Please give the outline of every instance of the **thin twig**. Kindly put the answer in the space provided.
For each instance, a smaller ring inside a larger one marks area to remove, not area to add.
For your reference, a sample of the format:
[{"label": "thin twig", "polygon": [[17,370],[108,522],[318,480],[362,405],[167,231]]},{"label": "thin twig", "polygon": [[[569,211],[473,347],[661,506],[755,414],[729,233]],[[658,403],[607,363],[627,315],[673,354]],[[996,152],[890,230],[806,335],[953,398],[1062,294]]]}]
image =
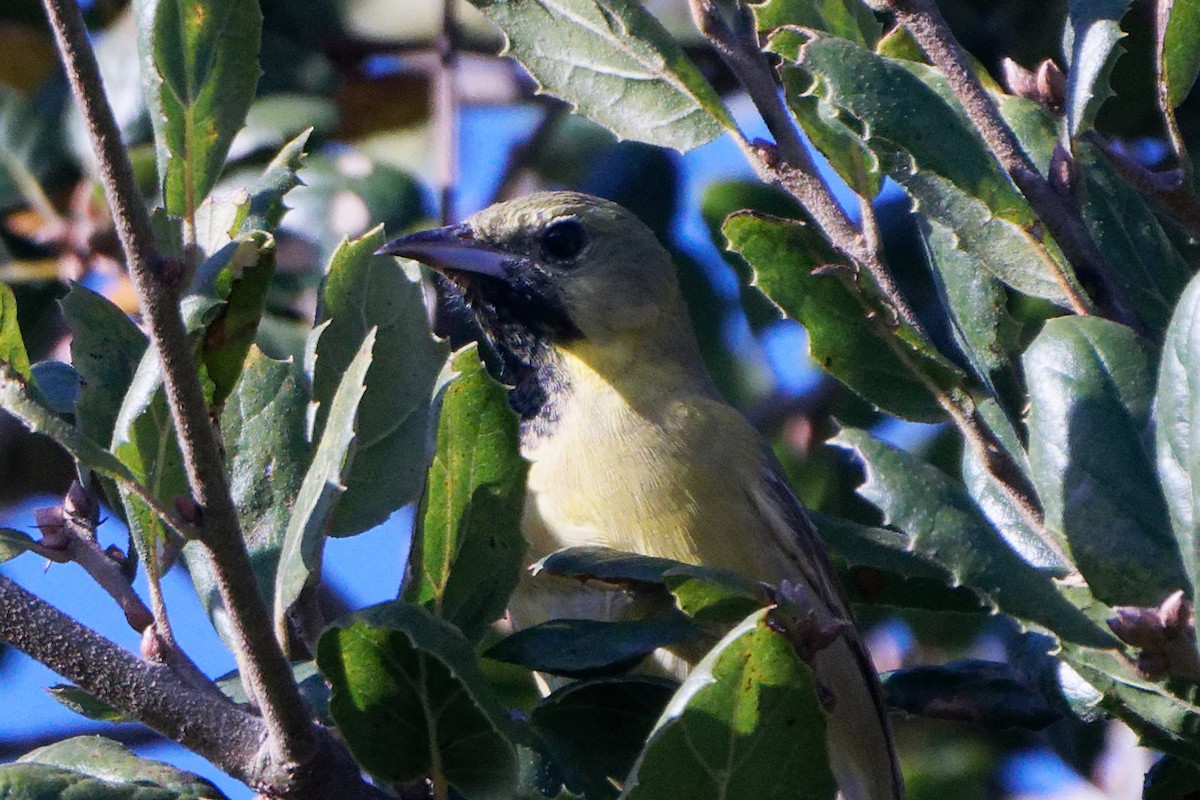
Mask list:
[{"label": "thin twig", "polygon": [[[945,77],[968,117],[979,132],[994,156],[1026,198],[1079,277],[1092,283],[1101,294],[1101,304],[1114,319],[1144,332],[1148,329],[1137,316],[1122,289],[1114,280],[1112,267],[1092,238],[1076,207],[1054,189],[1040,173],[972,69],[965,53],[953,35],[933,0],[881,0],[882,6],[892,11],[913,36],[932,63]],[[1078,314],[1095,313],[1095,304],[1069,281],[1060,281],[1069,289],[1067,299]]]},{"label": "thin twig", "polygon": [[437,41],[438,67],[434,75],[433,117],[438,146],[438,169],[441,197],[440,207],[441,223],[447,225],[455,221],[455,193],[458,175],[459,98],[456,84],[459,35],[453,0],[442,0],[442,29]]},{"label": "thin twig", "polygon": [[709,40],[746,91],[775,139],[774,147],[748,142],[739,131],[732,132],[753,166],[770,182],[777,182],[800,201],[833,246],[870,275],[883,299],[893,308],[897,316],[916,331],[922,330],[917,317],[899,291],[877,250],[855,226],[821,178],[779,93],[771,67],[759,50],[757,41],[749,42],[739,38],[724,21],[713,0],[688,0],[696,26]]},{"label": "thin twig", "polygon": [[131,279],[161,361],[167,398],[178,437],[191,490],[202,511],[202,544],[212,553],[218,585],[237,640],[236,653],[244,680],[259,703],[268,729],[272,756],[282,765],[302,763],[312,756],[317,745],[314,728],[262,604],[227,483],[224,466],[197,374],[194,356],[180,316],[178,298],[182,267],[161,259],[156,252],[148,216],[106,97],[82,16],[76,0],[42,0],[71,86],[85,119]]}]

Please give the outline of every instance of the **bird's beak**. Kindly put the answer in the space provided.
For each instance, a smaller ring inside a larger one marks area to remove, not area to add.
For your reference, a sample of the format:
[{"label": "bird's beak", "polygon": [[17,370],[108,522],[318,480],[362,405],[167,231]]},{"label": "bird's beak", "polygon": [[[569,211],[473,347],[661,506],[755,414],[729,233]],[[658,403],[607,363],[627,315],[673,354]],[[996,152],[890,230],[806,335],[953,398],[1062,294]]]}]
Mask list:
[{"label": "bird's beak", "polygon": [[420,232],[398,238],[386,244],[376,251],[376,255],[392,255],[422,262],[440,271],[454,271],[470,273],[501,279],[507,275],[505,264],[513,260],[512,254],[478,239],[469,225],[461,223]]}]

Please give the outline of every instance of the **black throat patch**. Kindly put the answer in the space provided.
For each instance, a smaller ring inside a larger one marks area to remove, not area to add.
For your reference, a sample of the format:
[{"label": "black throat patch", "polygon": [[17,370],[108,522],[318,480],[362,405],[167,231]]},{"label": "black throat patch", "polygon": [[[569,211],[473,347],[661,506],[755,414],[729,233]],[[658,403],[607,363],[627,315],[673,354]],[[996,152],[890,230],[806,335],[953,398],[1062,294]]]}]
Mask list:
[{"label": "black throat patch", "polygon": [[560,402],[571,389],[553,345],[582,338],[582,332],[576,327],[549,281],[536,267],[516,262],[509,270],[510,277],[504,280],[475,274],[457,274],[446,282],[451,295],[461,299],[472,312],[484,336],[501,363],[503,381],[511,386],[508,396],[510,405],[519,416],[522,440],[550,434],[559,418]]}]

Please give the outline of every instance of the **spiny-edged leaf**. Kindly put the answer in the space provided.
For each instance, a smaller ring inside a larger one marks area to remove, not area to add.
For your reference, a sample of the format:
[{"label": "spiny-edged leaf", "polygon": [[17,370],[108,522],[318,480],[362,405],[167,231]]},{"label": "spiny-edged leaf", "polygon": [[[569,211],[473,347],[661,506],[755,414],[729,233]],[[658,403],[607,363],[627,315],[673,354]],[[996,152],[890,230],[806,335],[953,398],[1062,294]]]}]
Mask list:
[{"label": "spiny-edged leaf", "polygon": [[520,527],[528,465],[519,455],[518,422],[506,399],[506,390],[488,375],[473,343],[454,354],[448,367],[455,375],[440,395],[436,448],[429,471],[419,514],[419,528],[412,545],[410,558],[411,582],[406,586],[404,598],[421,604],[440,617],[456,624],[471,641],[477,641],[489,624],[502,615],[519,578],[526,545]]},{"label": "spiny-edged leaf", "polygon": [[769,623],[766,608],[748,617],[725,636],[691,672],[658,721],[626,782],[622,796],[637,800],[662,797],[716,798],[723,797],[786,798],[832,798],[837,790],[825,745],[825,716],[811,669],[801,660],[788,640]]},{"label": "spiny-edged leaf", "polygon": [[532,670],[570,677],[587,677],[623,671],[659,648],[695,639],[703,634],[703,630],[682,617],[607,622],[587,619],[558,619],[522,629],[501,640],[486,651],[485,656],[494,660],[523,665]]},{"label": "spiny-edged leaf", "polygon": [[76,686],[68,684],[58,684],[47,688],[47,692],[57,701],[70,710],[89,719],[110,723],[126,723],[134,721],[104,701]]},{"label": "spiny-edged leaf", "polygon": [[[899,336],[879,329],[867,319],[868,308],[837,275],[812,275],[815,268],[844,263],[815,230],[800,223],[748,213],[731,215],[723,229],[729,248],[745,259],[754,270],[756,284],[787,316],[803,324],[808,333],[811,359],[878,408],[912,420],[941,420],[942,408],[913,368],[925,371],[933,382],[951,386],[959,379],[954,369],[929,350],[912,348]],[[894,347],[904,352],[903,360]]]},{"label": "spiny-edged leaf", "polygon": [[[318,568],[329,520],[344,492],[345,482],[355,455],[356,427],[376,342],[376,332],[374,328],[366,332],[357,353],[347,366],[335,391],[327,403],[324,428],[302,482],[288,520],[275,581],[274,616],[277,632],[281,634],[287,630],[286,615]],[[318,337],[324,332],[319,327],[311,336]]]},{"label": "spiny-edged leaf", "polygon": [[224,800],[225,796],[207,780],[164,763],[138,757],[120,743],[100,736],[81,736],[60,741],[28,752],[12,764],[0,767],[0,796],[10,797],[51,798],[104,798],[108,800]]},{"label": "spiny-edged leaf", "polygon": [[1169,688],[1161,682],[1150,680],[1139,674],[1128,656],[1112,650],[1098,650],[1063,641],[1062,657],[1096,692],[1091,702],[1095,708],[1118,716],[1136,732],[1148,746],[1200,764],[1200,707],[1197,703],[1195,686],[1179,685]]},{"label": "spiny-edged leaf", "polygon": [[882,25],[862,0],[768,0],[760,4],[751,6],[754,14],[757,30],[767,32],[789,25],[821,31],[849,40],[868,48],[874,48],[882,33]]},{"label": "spiny-edged leaf", "polygon": [[[275,245],[273,237],[260,231],[241,234],[217,255],[221,262],[217,270],[216,293],[225,302],[207,327],[200,352],[201,361],[214,387],[211,403],[216,406],[223,404],[237,383],[265,308],[267,294],[275,273]],[[219,257],[228,253],[228,260]]]},{"label": "spiny-edged leaf", "polygon": [[847,579],[842,581],[850,600],[897,607],[976,613],[983,609],[979,595],[956,581],[951,571],[927,554],[910,549],[911,541],[906,534],[894,530],[866,525],[827,514],[810,511],[809,515],[832,552],[833,559],[849,564]]},{"label": "spiny-edged leaf", "polygon": [[952,230],[924,215],[917,215],[916,221],[937,288],[947,311],[955,339],[982,383],[991,387],[995,373],[1010,368],[1010,352],[1015,346],[1016,324],[1007,313],[1007,294],[996,278],[984,266],[974,253],[962,247],[959,239]]},{"label": "spiny-edged leaf", "polygon": [[31,549],[35,542],[29,535],[14,529],[0,526],[0,563],[10,560]]},{"label": "spiny-edged leaf", "polygon": [[1084,179],[1078,182],[1081,196],[1081,213],[1096,242],[1112,267],[1111,275],[1122,289],[1143,321],[1156,331],[1166,327],[1175,302],[1189,279],[1191,270],[1170,240],[1143,196],[1119,175],[1097,147],[1082,140],[1075,146],[1075,162]]},{"label": "spiny-edged leaf", "polygon": [[246,233],[252,230],[275,231],[287,209],[284,203],[284,197],[301,183],[297,173],[306,155],[304,148],[313,129],[308,128],[283,145],[277,154],[269,163],[259,178],[248,190],[250,201],[240,232]]},{"label": "spiny-edged leaf", "polygon": [[1167,0],[1158,14],[1158,25],[1159,29],[1156,57],[1160,97],[1170,109],[1177,107],[1187,98],[1200,72],[1200,0]]},{"label": "spiny-edged leaf", "polygon": [[1066,317],[1049,321],[1022,359],[1029,391],[1029,458],[1031,474],[1044,508],[1047,529],[1066,537],[1074,561],[1098,599],[1111,605],[1150,605],[1158,603],[1186,581],[1170,526],[1163,492],[1155,478],[1150,410],[1154,389],[1154,356],[1152,346],[1127,327],[1094,317]]},{"label": "spiny-edged leaf", "polygon": [[1164,341],[1154,402],[1157,469],[1169,512],[1171,525],[1184,568],[1193,587],[1200,586],[1200,537],[1197,533],[1200,516],[1197,509],[1200,504],[1200,278],[1193,278],[1179,300]]},{"label": "spiny-edged leaf", "polygon": [[17,308],[14,294],[6,284],[0,283],[0,362],[6,363],[16,375],[27,381],[31,378],[31,367],[18,324]]},{"label": "spiny-edged leaf", "polygon": [[396,509],[418,498],[429,457],[427,432],[433,383],[446,358],[447,346],[431,334],[420,285],[393,257],[373,255],[386,241],[381,225],[360,238],[343,243],[331,258],[323,294],[322,316],[328,323],[317,341],[312,383],[313,399],[319,403],[315,439],[324,428],[329,402],[345,370],[361,346],[368,329],[375,329],[379,346],[372,360],[358,414],[356,456],[345,479],[346,491],[337,506],[327,532],[334,537],[356,534],[382,522]]},{"label": "spiny-edged leaf", "polygon": [[924,665],[894,671],[882,677],[885,699],[890,707],[915,715],[972,722],[992,729],[1017,728],[1040,730],[1061,717],[1061,712],[1051,707],[1038,688],[1017,675],[1008,663],[967,659],[940,665]]},{"label": "spiny-edged leaf", "polygon": [[111,443],[115,423],[124,398],[147,348],[147,338],[122,310],[106,298],[79,284],[72,284],[67,294],[59,301],[65,322],[72,334],[71,360],[81,379],[81,389],[76,405],[76,424],[89,438],[106,447]]},{"label": "spiny-edged leaf", "polygon": [[[1049,546],[1015,505],[1011,496],[989,470],[974,447],[964,447],[961,464],[963,482],[979,509],[1013,550],[1031,565],[1056,576],[1066,575],[1073,567],[1065,561],[1062,555]],[[1029,466],[1026,452],[1010,420],[994,399],[988,398],[976,406],[980,415],[996,436],[1023,477],[1029,480]]]},{"label": "spiny-edged leaf", "polygon": [[[221,434],[225,449],[230,488],[263,601],[270,604],[285,535],[300,492],[312,450],[306,436],[305,424],[308,396],[299,368],[289,362],[274,361],[252,348],[243,373],[221,416]],[[221,599],[215,568],[207,550],[198,543],[187,543],[184,554],[196,592],[220,635],[228,642],[233,642],[229,618]]]},{"label": "spiny-edged leaf", "polygon": [[508,737],[509,723],[479,669],[471,644],[454,628],[415,604],[396,602],[368,608],[326,630],[318,646],[318,667],[334,688],[329,707],[338,729],[359,764],[377,778],[390,783],[406,783],[429,775],[436,785],[449,783],[470,800],[510,799],[517,782],[516,752]]},{"label": "spiny-edged leaf", "polygon": [[1092,126],[1101,106],[1112,93],[1108,83],[1115,62],[1121,51],[1117,43],[1125,36],[1119,24],[1131,0],[1069,0],[1067,25],[1064,30],[1064,54],[1069,65],[1065,106],[1069,137],[1073,140]]},{"label": "spiny-edged leaf", "polygon": [[133,475],[113,454],[62,420],[53,410],[46,407],[33,395],[28,384],[14,373],[5,363],[0,362],[0,407],[22,422],[30,431],[47,435],[65,449],[84,466],[119,481],[134,482]]},{"label": "spiny-edged leaf", "polygon": [[583,114],[621,137],[686,151],[712,140],[733,123],[719,96],[662,25],[636,0],[471,0],[507,34],[508,52],[525,66],[546,91],[573,104]]},{"label": "spiny-edged leaf", "polygon": [[942,564],[958,582],[973,588],[1002,611],[1022,619],[1033,621],[1063,638],[1100,647],[1112,646],[1116,640],[1099,628],[1056,591],[1051,580],[1021,559],[984,519],[963,487],[937,468],[904,451],[892,447],[862,431],[846,427],[830,442],[854,451],[866,470],[866,480],[858,493],[884,513],[884,523],[906,533],[910,549]]},{"label": "spiny-edged leaf", "polygon": [[[8,209],[17,205],[33,203],[39,205],[46,202],[44,191],[40,183],[62,164],[64,157],[58,126],[49,126],[35,109],[34,105],[12,88],[0,82],[0,209]],[[20,59],[14,51],[11,56],[13,61]]]},{"label": "spiny-edged leaf", "polygon": [[191,218],[220,175],[232,140],[242,125],[256,89],[259,73],[258,52],[263,18],[258,3],[251,0],[138,0],[135,6],[138,26],[138,47],[147,101],[155,133],[156,151],[164,202],[168,213]]},{"label": "spiny-edged leaf", "polygon": [[629,676],[620,678],[603,678],[571,683],[542,700],[532,711],[530,720],[539,745],[547,752],[569,789],[590,798],[609,799],[616,798],[637,757],[643,743],[678,686],[675,682],[647,676]]},{"label": "spiny-edged leaf", "polygon": [[[882,57],[845,40],[830,38],[811,40],[799,31],[784,29],[773,36],[767,47],[786,59],[783,74],[789,96],[808,104],[817,99],[822,126],[857,140],[879,160],[874,168],[897,181],[914,199],[921,213],[957,234],[960,248],[974,254],[996,277],[1025,293],[1065,304],[1064,282],[1075,283],[1056,248],[1033,234],[1037,218],[968,121],[943,76],[925,65]],[[835,133],[824,133],[816,142],[820,143]],[[801,112],[801,121],[813,115]]]}]

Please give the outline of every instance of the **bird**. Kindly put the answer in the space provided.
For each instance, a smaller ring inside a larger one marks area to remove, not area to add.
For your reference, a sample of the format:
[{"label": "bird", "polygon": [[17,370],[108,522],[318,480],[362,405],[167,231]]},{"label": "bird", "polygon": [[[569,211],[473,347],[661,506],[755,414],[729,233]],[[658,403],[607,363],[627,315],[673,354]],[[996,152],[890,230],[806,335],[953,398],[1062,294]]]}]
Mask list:
[{"label": "bird", "polygon": [[[798,587],[817,620],[840,625],[841,634],[812,658],[817,681],[832,698],[826,733],[831,768],[845,800],[886,800],[903,796],[903,783],[878,679],[833,572],[823,542],[765,442],[741,413],[722,398],[703,362],[670,254],[636,216],[616,203],[577,192],[539,192],[495,204],[456,224],[413,233],[387,243],[378,252],[428,264],[473,314],[484,339],[500,360],[512,407],[520,417],[520,447],[529,467],[522,526],[531,562],[565,547],[599,546],[737,572],[759,582]],[[630,613],[628,595],[567,579],[525,576],[510,600],[509,613],[518,628],[557,618],[618,619]]]}]

